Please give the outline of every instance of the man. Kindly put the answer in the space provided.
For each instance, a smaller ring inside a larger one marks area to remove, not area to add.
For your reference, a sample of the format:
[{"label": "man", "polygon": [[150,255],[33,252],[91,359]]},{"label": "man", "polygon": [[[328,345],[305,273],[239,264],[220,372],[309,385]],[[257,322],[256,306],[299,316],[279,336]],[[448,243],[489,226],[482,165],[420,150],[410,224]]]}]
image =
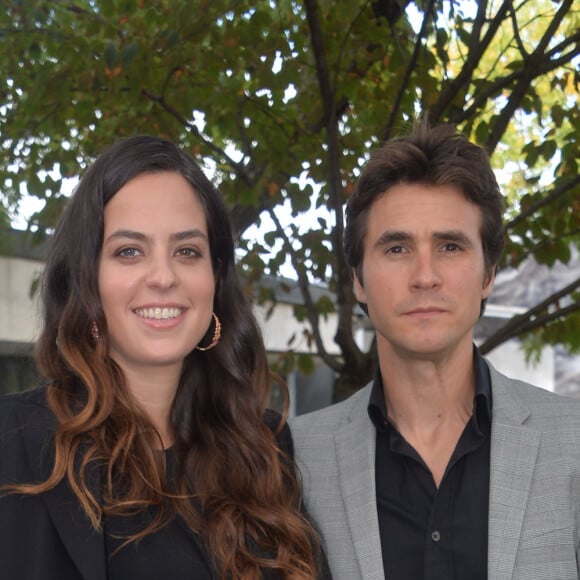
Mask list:
[{"label": "man", "polygon": [[500,374],[481,356],[473,344],[473,329],[491,292],[496,268],[503,250],[502,197],[485,152],[447,126],[431,128],[421,123],[412,135],[387,142],[364,167],[346,211],[345,252],[353,274],[355,295],[375,327],[379,366],[373,382],[342,403],[293,420],[292,425],[307,507],[323,533],[334,580],[509,579],[578,579],[580,552],[580,400],[567,399]]}]

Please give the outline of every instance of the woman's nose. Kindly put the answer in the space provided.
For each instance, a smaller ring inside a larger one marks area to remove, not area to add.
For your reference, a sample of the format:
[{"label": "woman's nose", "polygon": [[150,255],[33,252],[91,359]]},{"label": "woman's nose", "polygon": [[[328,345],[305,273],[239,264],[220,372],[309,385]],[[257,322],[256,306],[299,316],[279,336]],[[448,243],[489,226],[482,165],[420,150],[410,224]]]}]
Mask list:
[{"label": "woman's nose", "polygon": [[152,258],[147,278],[148,283],[152,286],[163,288],[169,288],[173,286],[177,283],[177,276],[174,267],[170,258],[162,256]]}]

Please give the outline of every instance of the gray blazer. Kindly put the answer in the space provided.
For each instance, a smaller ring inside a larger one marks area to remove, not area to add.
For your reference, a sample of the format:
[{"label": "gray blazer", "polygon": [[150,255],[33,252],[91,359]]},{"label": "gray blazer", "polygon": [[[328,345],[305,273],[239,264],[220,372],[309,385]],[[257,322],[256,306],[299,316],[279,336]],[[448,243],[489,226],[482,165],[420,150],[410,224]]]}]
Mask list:
[{"label": "gray blazer", "polygon": [[[522,382],[509,379],[488,364],[491,373],[493,406],[490,476],[488,564],[488,580],[578,580],[580,572],[580,400],[562,397]],[[291,422],[297,460],[302,473],[307,508],[322,532],[334,580],[384,580],[376,501],[374,468],[376,434],[367,412],[371,384],[344,401],[322,410],[295,418]]]}]

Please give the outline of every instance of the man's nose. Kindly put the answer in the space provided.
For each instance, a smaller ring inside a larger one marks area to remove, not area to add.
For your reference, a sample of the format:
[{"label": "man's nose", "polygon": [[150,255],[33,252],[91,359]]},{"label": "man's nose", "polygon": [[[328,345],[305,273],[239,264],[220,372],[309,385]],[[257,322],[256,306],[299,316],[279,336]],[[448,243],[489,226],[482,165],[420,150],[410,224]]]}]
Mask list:
[{"label": "man's nose", "polygon": [[428,250],[421,250],[416,253],[410,282],[413,287],[421,289],[430,289],[439,286],[441,282],[437,260],[432,251]]}]

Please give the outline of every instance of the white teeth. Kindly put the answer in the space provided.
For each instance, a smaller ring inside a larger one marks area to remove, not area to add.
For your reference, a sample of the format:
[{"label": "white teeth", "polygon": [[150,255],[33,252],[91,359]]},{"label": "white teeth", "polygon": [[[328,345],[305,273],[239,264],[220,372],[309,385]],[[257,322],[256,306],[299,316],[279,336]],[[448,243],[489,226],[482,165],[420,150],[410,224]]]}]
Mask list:
[{"label": "white teeth", "polygon": [[161,320],[162,319],[169,319],[178,317],[182,313],[181,309],[177,308],[156,307],[150,308],[138,309],[135,311],[137,315],[144,318]]}]

